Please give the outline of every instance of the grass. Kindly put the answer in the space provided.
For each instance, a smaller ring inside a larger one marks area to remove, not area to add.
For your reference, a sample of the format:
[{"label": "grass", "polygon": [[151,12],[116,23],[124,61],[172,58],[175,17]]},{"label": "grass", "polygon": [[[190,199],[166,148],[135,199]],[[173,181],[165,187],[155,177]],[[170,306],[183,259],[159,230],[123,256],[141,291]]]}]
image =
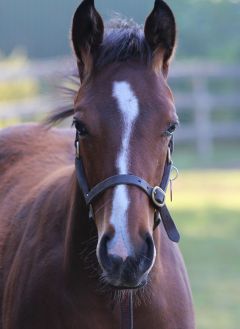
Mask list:
[{"label": "grass", "polygon": [[239,240],[240,230],[240,171],[183,171],[179,179],[174,185],[174,200],[170,207],[173,215],[182,235],[182,239],[180,244],[186,263],[191,283],[196,311],[197,325],[197,329],[238,329],[240,321],[240,244]]}]

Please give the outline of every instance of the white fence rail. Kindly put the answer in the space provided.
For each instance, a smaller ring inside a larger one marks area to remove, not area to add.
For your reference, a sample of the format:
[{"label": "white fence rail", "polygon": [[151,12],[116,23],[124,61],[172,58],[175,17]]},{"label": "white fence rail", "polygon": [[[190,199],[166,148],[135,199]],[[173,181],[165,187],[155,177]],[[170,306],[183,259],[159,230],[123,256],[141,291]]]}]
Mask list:
[{"label": "white fence rail", "polygon": [[[199,153],[205,155],[212,151],[214,140],[220,139],[224,140],[228,139],[240,139],[240,104],[240,65],[225,65],[213,63],[194,63],[190,64],[182,63],[177,63],[172,68],[170,75],[170,84],[173,85],[173,89],[180,118],[186,114],[193,118],[188,122],[183,122],[176,136],[176,141],[180,143],[196,143]],[[28,78],[40,81],[48,86],[55,85],[57,81],[71,72],[73,65],[72,59],[67,58],[31,62],[19,68],[2,68],[0,72],[0,83],[18,81]],[[51,94],[44,94],[35,98],[13,102],[0,102],[0,122],[16,117],[20,118],[25,116],[33,118],[39,117],[39,113],[44,113],[48,112],[59,104],[59,100]],[[231,114],[232,120],[224,121],[219,122],[213,119],[213,115],[218,112],[218,108]],[[209,87],[209,83],[216,84],[229,83],[230,87],[213,90]],[[188,86],[182,89],[182,85]]]}]

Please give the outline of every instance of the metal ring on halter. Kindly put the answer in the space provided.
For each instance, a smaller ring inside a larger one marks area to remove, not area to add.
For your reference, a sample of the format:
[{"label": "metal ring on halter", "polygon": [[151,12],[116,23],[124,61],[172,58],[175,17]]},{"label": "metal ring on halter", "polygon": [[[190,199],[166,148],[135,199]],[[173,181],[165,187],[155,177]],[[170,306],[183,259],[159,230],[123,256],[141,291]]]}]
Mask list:
[{"label": "metal ring on halter", "polygon": [[[174,166],[172,166],[171,170],[171,174],[170,179],[171,181],[175,181],[178,177],[179,176],[179,172],[177,168]],[[175,174],[172,178],[172,173],[176,173]]]},{"label": "metal ring on halter", "polygon": [[[152,191],[152,200],[153,202],[156,206],[161,208],[162,207],[165,205],[165,193],[159,186],[155,186]],[[164,196],[164,198],[163,202],[160,202],[156,200],[156,193],[158,189]]]}]

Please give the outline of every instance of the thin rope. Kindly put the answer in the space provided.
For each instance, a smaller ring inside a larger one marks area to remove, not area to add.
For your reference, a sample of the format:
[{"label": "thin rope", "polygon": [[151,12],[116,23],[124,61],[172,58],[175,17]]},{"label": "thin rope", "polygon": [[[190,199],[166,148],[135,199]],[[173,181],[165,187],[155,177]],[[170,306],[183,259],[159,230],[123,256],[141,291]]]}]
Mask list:
[{"label": "thin rope", "polygon": [[132,291],[129,291],[127,295],[125,296],[121,302],[121,329],[133,329],[133,300]]}]

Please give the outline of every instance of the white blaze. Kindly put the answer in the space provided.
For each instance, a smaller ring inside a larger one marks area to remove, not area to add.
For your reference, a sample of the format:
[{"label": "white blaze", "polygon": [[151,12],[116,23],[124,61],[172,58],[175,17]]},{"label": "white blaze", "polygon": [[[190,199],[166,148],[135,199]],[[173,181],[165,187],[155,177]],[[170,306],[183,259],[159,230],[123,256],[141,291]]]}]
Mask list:
[{"label": "white blaze", "polygon": [[[114,82],[113,87],[113,96],[116,100],[121,114],[122,129],[121,144],[120,150],[117,156],[116,165],[118,170],[118,174],[129,174],[129,152],[131,135],[134,125],[139,113],[139,109],[138,100],[132,89],[130,83],[123,81],[121,82]],[[115,227],[115,236],[109,243],[110,251],[112,254],[116,253],[124,259],[131,254],[131,245],[129,241],[129,237],[127,219],[128,209],[130,201],[129,198],[128,189],[126,185],[119,185],[114,190],[112,210],[110,222]]]}]

